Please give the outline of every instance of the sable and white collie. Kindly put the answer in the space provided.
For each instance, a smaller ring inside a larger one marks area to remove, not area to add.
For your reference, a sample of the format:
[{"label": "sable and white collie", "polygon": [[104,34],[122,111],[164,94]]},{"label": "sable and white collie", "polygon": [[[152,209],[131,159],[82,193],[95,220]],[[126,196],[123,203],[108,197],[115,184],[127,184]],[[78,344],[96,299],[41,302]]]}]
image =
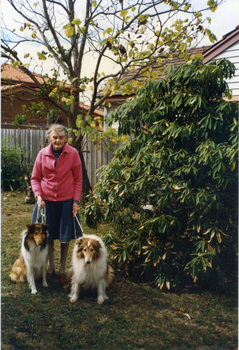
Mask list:
[{"label": "sable and white collie", "polygon": [[28,224],[27,229],[22,232],[22,241],[20,257],[16,260],[12,268],[12,272],[10,276],[13,281],[17,281],[22,282],[28,281],[29,285],[32,294],[36,294],[37,292],[35,281],[36,280],[42,277],[42,282],[44,287],[47,287],[48,285],[46,281],[46,269],[48,253],[47,232],[48,225],[42,224]]},{"label": "sable and white collie", "polygon": [[113,269],[111,267],[107,262],[107,251],[104,243],[102,239],[96,235],[91,234],[89,235],[85,235],[77,240],[73,250],[72,259],[72,266],[67,275],[67,280],[71,286],[71,291],[69,295],[71,303],[77,301],[81,288],[85,291],[97,291],[97,300],[98,304],[102,304],[108,297],[106,294],[106,288],[112,283],[114,275]]}]

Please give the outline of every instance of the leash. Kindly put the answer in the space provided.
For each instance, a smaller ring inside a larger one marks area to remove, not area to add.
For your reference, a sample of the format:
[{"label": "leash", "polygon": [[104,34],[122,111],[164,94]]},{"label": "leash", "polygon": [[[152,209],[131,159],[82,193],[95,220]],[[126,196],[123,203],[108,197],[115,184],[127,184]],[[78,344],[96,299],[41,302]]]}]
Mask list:
[{"label": "leash", "polygon": [[36,223],[39,223],[39,217],[41,212],[42,221],[41,219],[42,223],[42,224],[46,224],[46,212],[45,207],[41,207],[39,204],[38,207],[37,216]]},{"label": "leash", "polygon": [[81,230],[82,234],[83,237],[84,233],[82,227],[78,218],[77,217],[76,215],[74,218],[73,216],[74,230],[75,240],[77,240],[76,232],[75,221],[76,220]]},{"label": "leash", "polygon": [[[41,212],[42,221],[42,224],[46,224],[46,212],[45,207],[41,207],[39,204],[37,214],[37,218],[36,223],[39,223],[39,218]],[[75,240],[77,240],[76,231],[75,220],[76,220],[81,230],[83,236],[84,234],[83,229],[78,218],[77,217],[76,215],[74,218],[73,216],[74,230]]]}]

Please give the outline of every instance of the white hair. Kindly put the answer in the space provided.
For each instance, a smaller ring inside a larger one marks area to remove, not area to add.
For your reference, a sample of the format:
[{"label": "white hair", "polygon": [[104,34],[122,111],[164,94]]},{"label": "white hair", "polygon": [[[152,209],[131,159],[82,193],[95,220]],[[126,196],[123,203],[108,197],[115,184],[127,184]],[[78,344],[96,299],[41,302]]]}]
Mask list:
[{"label": "white hair", "polygon": [[51,133],[55,131],[64,133],[67,138],[68,136],[68,131],[66,127],[60,124],[52,124],[48,130],[46,132],[46,136],[49,140]]}]

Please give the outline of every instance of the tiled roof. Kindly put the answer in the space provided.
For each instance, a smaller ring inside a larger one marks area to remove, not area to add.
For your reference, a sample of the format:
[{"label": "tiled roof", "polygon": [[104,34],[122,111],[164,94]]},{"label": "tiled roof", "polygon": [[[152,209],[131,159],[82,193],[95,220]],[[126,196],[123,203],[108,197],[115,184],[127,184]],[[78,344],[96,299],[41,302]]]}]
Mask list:
[{"label": "tiled roof", "polygon": [[[91,107],[80,102],[79,105],[79,111],[85,114],[89,111],[90,108]],[[103,118],[104,116],[104,111],[98,108],[96,108],[93,113],[93,117],[99,116],[99,117]]]},{"label": "tiled roof", "polygon": [[[178,54],[175,54],[172,60],[167,59],[167,63],[165,58],[165,62],[164,66],[178,65],[183,63],[186,61],[182,58],[178,58]],[[110,102],[124,100],[130,96],[126,95],[122,96],[121,92],[117,91],[114,95],[107,98],[106,102],[112,101]],[[202,53],[202,54],[212,46],[202,46],[204,47],[199,47],[188,50],[189,55],[196,55]],[[133,70],[135,71],[127,72],[122,78],[126,80],[134,76],[137,72],[137,70]],[[156,65],[152,65],[152,70],[154,71],[158,71],[160,67],[155,64]],[[158,79],[162,78],[164,76],[160,73],[158,73]],[[102,91],[98,92],[98,97],[101,97],[103,95]],[[137,78],[139,81],[143,78],[139,77]]]},{"label": "tiled roof", "polygon": [[217,56],[239,41],[239,26],[237,26],[234,30],[224,35],[221,40],[220,40],[213,45],[208,48],[204,53],[204,63],[207,63],[212,60]]},{"label": "tiled roof", "polygon": [[[26,74],[19,68],[18,67],[14,67],[8,64],[5,64],[1,65],[1,84],[5,84],[5,78],[11,80],[11,84],[15,85],[17,83],[21,82],[27,85],[36,86],[35,82]],[[47,80],[50,78],[44,78],[43,75],[36,73],[32,72],[32,73],[41,84],[48,81]],[[65,84],[66,89],[70,89],[70,84]],[[9,84],[8,81],[6,84]]]},{"label": "tiled roof", "polygon": [[32,91],[34,94],[38,89],[28,86],[25,85],[27,84],[21,83],[18,84],[10,85],[1,85],[1,94],[7,95],[13,92],[15,93],[21,90],[25,90]]},{"label": "tiled roof", "polygon": [[[164,68],[165,67],[173,65],[178,65],[184,63],[186,63],[185,62],[184,58],[179,58],[179,57],[178,53],[175,53],[173,57],[173,59],[169,59],[165,58]],[[212,46],[204,46],[202,47],[195,48],[188,50],[188,54],[192,55],[196,55],[202,53],[202,54]],[[126,79],[130,77],[130,76],[134,76],[134,74],[138,71],[136,70],[133,71],[125,74],[124,79]],[[160,67],[156,64],[155,64],[151,66],[153,71],[158,71]],[[158,78],[158,79],[162,78],[162,74],[159,73]],[[140,78],[139,79],[140,81]]]}]

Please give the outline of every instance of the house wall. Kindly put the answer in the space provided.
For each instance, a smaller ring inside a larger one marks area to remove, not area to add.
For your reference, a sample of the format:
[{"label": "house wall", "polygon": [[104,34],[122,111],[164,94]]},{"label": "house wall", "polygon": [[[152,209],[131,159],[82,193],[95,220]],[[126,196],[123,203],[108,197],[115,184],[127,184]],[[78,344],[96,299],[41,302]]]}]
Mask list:
[{"label": "house wall", "polygon": [[[16,114],[22,114],[22,105],[27,105],[25,106],[30,107],[32,102],[38,103],[43,101],[46,108],[48,111],[51,107],[51,103],[47,100],[39,99],[34,98],[34,95],[25,90],[17,92],[13,95],[2,94],[1,99],[1,128],[17,128],[11,124]],[[46,118],[40,120],[37,116],[37,114],[28,114],[28,123],[32,125],[45,126],[47,125],[47,118]],[[59,118],[59,120],[63,125],[67,126],[67,116],[62,113]]]},{"label": "house wall", "polygon": [[236,69],[236,73],[235,75],[232,79],[228,80],[227,81],[228,84],[230,89],[232,90],[232,95],[235,96],[239,96],[239,40],[238,42],[231,46],[227,49],[215,57],[213,60],[218,59],[225,58],[229,60],[235,65]]}]

